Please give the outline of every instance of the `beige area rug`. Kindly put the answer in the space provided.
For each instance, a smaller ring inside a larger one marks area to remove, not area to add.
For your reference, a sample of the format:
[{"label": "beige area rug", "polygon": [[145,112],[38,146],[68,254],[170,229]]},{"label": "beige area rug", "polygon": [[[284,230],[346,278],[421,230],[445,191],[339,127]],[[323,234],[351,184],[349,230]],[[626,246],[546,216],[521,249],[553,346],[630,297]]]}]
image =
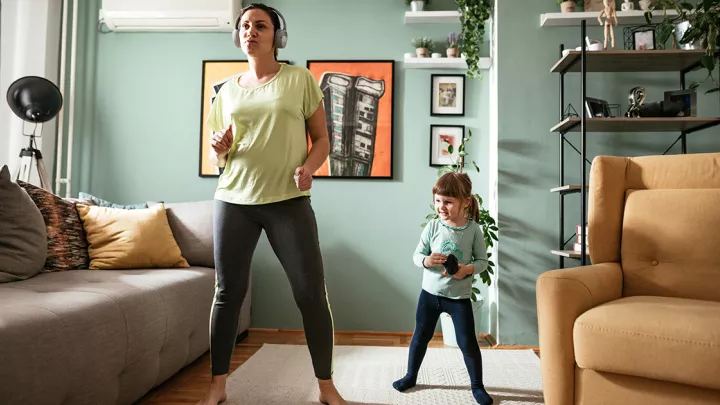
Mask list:
[{"label": "beige area rug", "polygon": [[[416,387],[403,393],[392,388],[392,382],[406,374],[408,348],[393,347],[350,346],[335,346],[334,377],[337,388],[351,405],[424,405],[428,404],[469,405],[476,404],[470,389],[469,379],[460,350],[451,348],[429,348],[423,363]],[[318,390],[307,346],[266,344],[240,367],[228,377],[226,405],[305,405],[318,404]],[[482,350],[485,387],[494,399],[494,405],[533,405],[544,404],[542,390],[539,358],[530,350]]]}]

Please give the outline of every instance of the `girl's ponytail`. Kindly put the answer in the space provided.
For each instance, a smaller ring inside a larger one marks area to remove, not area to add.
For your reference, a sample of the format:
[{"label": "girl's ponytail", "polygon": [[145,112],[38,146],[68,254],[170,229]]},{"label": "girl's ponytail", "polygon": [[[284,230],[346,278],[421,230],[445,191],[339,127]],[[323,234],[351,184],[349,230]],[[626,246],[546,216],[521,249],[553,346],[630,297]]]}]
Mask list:
[{"label": "girl's ponytail", "polygon": [[471,196],[471,202],[469,207],[468,208],[469,212],[468,213],[468,218],[472,220],[479,224],[480,219],[480,215],[478,202],[475,196]]}]

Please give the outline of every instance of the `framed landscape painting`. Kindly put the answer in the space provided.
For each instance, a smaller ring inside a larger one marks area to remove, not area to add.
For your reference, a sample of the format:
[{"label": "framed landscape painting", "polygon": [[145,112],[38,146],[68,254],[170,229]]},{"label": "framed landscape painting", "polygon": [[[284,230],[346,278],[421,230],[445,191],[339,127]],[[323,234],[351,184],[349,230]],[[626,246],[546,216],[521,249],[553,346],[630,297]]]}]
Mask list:
[{"label": "framed landscape painting", "polygon": [[[306,65],[318,82],[324,96],[324,105],[330,144],[329,157],[313,176],[318,178],[357,179],[393,179],[394,82],[394,60],[309,60]],[[308,147],[312,146],[308,136]]]},{"label": "framed landscape painting", "polygon": [[[220,169],[210,161],[209,154],[211,148],[210,143],[212,132],[206,125],[211,106],[220,89],[227,81],[235,78],[249,69],[249,64],[247,60],[205,60],[202,62],[201,115],[200,119],[199,160],[199,177],[218,177],[221,173]],[[279,62],[289,64],[288,60]]]}]

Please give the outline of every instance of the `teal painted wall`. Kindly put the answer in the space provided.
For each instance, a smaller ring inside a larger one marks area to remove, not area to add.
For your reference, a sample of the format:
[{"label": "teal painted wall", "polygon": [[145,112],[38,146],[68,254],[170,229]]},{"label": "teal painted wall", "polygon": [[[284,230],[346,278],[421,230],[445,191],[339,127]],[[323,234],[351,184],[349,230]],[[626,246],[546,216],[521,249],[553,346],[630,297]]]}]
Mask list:
[{"label": "teal painted wall", "polygon": [[[415,51],[409,43],[413,37],[424,35],[443,43],[449,31],[460,32],[459,24],[403,25],[403,14],[407,8],[402,1],[372,0],[360,2],[350,0],[268,1],[283,12],[288,22],[289,45],[279,56],[303,67],[308,59],[395,59],[396,65],[394,151],[395,179],[390,181],[314,181],[313,202],[318,219],[329,297],[337,330],[406,331],[413,330],[415,305],[421,286],[421,270],[413,266],[411,256],[418,241],[424,216],[428,213],[436,170],[428,166],[430,124],[463,124],[474,131],[469,152],[484,172],[475,178],[474,189],[487,199],[488,81],[467,81],[466,117],[462,118],[436,118],[429,115],[430,74],[458,72],[449,70],[405,70],[402,63],[403,53]],[[229,34],[146,33],[100,34],[94,29],[98,2],[92,2],[96,7],[85,10],[81,42],[85,74],[78,88],[84,99],[78,109],[73,195],[82,190],[122,204],[153,199],[174,202],[212,199],[217,179],[198,177],[201,62],[208,59],[245,59],[245,55],[233,46]],[[284,273],[263,235],[253,261],[253,327],[280,328],[303,328]],[[486,307],[477,317],[477,331],[487,331]],[[453,0],[433,2],[433,9],[453,9]]]},{"label": "teal painted wall", "polygon": [[[499,207],[500,225],[499,264],[500,268],[499,297],[499,342],[510,344],[538,344],[535,287],[536,277],[544,271],[559,267],[558,259],[549,251],[556,248],[559,222],[559,196],[548,191],[559,183],[559,135],[549,131],[559,120],[559,74],[550,74],[550,69],[559,58],[559,44],[564,43],[567,49],[580,46],[580,27],[540,28],[540,14],[559,10],[553,1],[502,0],[498,2],[499,14],[497,44],[499,56],[497,61],[499,94]],[[628,109],[627,94],[631,88],[638,85],[647,87],[647,102],[662,100],[664,91],[680,89],[679,73],[634,73],[630,74],[588,74],[587,96],[604,99],[611,103],[621,104],[620,114]],[[628,156],[662,154],[680,135],[675,133],[588,133],[588,159],[601,154]],[[689,135],[688,153],[720,151],[717,128]],[[574,233],[574,225],[580,222],[580,200],[579,195],[566,198],[566,238]],[[570,103],[581,113],[580,74],[567,74],[566,79],[566,103]],[[580,157],[570,147],[566,147],[566,184],[580,184]],[[718,95],[702,95],[709,86],[703,86],[698,94],[698,115],[718,115]],[[602,40],[604,35],[597,25],[588,24],[588,36]],[[616,49],[623,49],[623,26],[615,29]],[[567,136],[580,149],[580,135],[572,133]],[[688,76],[688,83],[703,77],[703,71]],[[566,260],[566,266],[578,266],[579,260]],[[680,153],[679,142],[669,153]]]}]

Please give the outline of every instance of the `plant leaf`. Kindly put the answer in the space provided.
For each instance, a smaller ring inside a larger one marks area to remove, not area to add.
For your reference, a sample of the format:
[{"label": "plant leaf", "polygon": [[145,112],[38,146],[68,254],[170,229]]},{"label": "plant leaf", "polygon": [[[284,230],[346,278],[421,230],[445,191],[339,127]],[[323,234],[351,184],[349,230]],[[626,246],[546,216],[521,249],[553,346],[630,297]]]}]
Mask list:
[{"label": "plant leaf", "polygon": [[450,144],[447,149],[450,154],[452,154],[454,149],[452,144]]},{"label": "plant leaf", "polygon": [[713,57],[709,55],[703,55],[701,59],[702,63],[703,66],[709,71],[710,71],[714,70],[715,66],[715,62]]}]

